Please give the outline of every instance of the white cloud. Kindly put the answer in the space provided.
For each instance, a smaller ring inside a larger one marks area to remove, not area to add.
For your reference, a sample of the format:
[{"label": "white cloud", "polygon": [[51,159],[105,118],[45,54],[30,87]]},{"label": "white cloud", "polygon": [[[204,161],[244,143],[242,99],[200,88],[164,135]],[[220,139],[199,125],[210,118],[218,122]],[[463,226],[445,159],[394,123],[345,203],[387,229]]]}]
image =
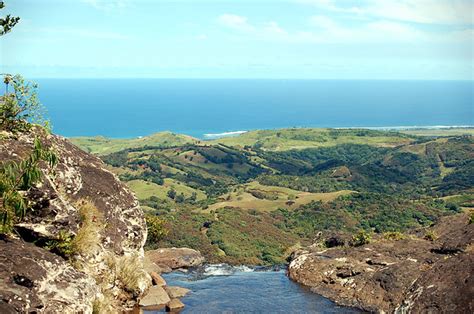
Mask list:
[{"label": "white cloud", "polygon": [[297,0],[300,2],[314,5],[322,9],[331,11],[375,18],[429,24],[462,25],[473,25],[474,1],[470,0],[368,0],[360,4],[352,6],[346,6],[343,0]]},{"label": "white cloud", "polygon": [[107,11],[117,9],[122,9],[128,6],[129,2],[129,0],[82,0],[82,2],[91,6],[97,9]]},{"label": "white cloud", "polygon": [[218,17],[218,22],[223,25],[227,27],[235,30],[244,31],[254,31],[255,27],[249,24],[246,17],[241,16],[232,14],[224,14]]}]

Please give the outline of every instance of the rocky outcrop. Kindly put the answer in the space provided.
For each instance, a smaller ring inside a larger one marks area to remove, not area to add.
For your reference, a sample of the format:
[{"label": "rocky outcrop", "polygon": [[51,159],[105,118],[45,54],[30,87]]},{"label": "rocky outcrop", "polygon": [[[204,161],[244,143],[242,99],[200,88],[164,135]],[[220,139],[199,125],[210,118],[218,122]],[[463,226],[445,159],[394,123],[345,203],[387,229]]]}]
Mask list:
[{"label": "rocky outcrop", "polygon": [[161,248],[163,249],[151,250],[146,252],[145,254],[148,259],[155,264],[164,269],[168,268],[173,269],[186,268],[199,266],[204,262],[204,258],[199,251],[187,248]]},{"label": "rocky outcrop", "polygon": [[474,312],[474,286],[473,282],[474,264],[473,250],[474,232],[474,224],[470,224],[466,214],[443,218],[439,223],[428,231],[440,237],[436,241],[430,241],[423,238],[424,232],[418,236],[412,235],[404,239],[396,240],[387,240],[380,237],[368,244],[358,247],[335,247],[327,249],[319,249],[315,246],[294,253],[288,272],[290,278],[309,287],[313,291],[331,299],[342,305],[357,307],[370,312],[393,312],[406,313],[435,312],[470,313]]},{"label": "rocky outcrop", "polygon": [[[49,134],[40,128],[34,128],[29,133],[13,134],[4,132],[0,134],[0,161],[5,162],[22,160],[31,153],[35,138],[39,138],[43,146],[53,150],[58,158],[57,166],[50,170],[46,164],[41,165],[44,175],[42,182],[29,190],[26,195],[32,204],[32,209],[21,222],[15,225],[15,233],[0,241],[0,312],[20,311],[55,312],[61,313],[74,312],[92,313],[94,301],[103,300],[106,293],[120,307],[133,306],[135,300],[151,284],[151,279],[143,270],[143,247],[146,240],[146,225],[144,216],[134,195],[112,173],[107,170],[101,160],[81,150],[62,137]],[[62,241],[65,234],[74,240],[85,223],[81,207],[85,203],[95,210],[91,218],[97,226],[97,235],[88,252],[73,252],[69,260],[49,252],[49,243]],[[120,272],[124,273],[133,266],[133,277],[120,279]]]}]

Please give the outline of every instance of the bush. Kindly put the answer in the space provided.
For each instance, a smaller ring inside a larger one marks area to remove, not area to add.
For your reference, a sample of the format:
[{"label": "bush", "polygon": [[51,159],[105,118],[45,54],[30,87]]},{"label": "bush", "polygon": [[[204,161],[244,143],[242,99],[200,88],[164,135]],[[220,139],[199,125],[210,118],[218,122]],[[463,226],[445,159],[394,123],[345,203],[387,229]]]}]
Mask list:
[{"label": "bush", "polygon": [[158,242],[168,235],[169,231],[166,227],[166,222],[165,220],[153,215],[146,215],[147,231],[148,229],[147,243],[149,244],[153,244]]},{"label": "bush", "polygon": [[359,232],[353,236],[350,244],[355,247],[360,246],[367,244],[369,244],[371,240],[371,235],[367,232],[364,230],[359,230]]},{"label": "bush", "polygon": [[383,234],[383,238],[387,240],[391,240],[396,241],[401,240],[406,238],[407,237],[403,234],[399,232],[386,232],[384,233]]},{"label": "bush", "polygon": [[46,161],[52,169],[57,163],[57,157],[51,150],[43,148],[42,143],[35,138],[33,152],[25,159],[18,163],[13,161],[6,163],[0,165],[0,198],[2,202],[0,209],[0,218],[1,222],[0,233],[6,233],[11,232],[13,225],[23,219],[32,205],[24,195],[31,187],[40,182],[43,174],[39,167],[40,161]]},{"label": "bush", "polygon": [[11,84],[13,88],[13,92],[5,94],[0,101],[0,129],[2,129],[13,132],[28,130],[31,125],[30,123],[34,123],[48,127],[48,123],[44,118],[45,109],[38,100],[37,93],[37,84],[32,82],[26,81],[19,75],[12,76],[10,75],[6,75],[4,80],[7,85]]},{"label": "bush", "polygon": [[424,239],[431,241],[435,241],[438,237],[434,231],[430,230],[426,231],[426,232],[424,236]]}]

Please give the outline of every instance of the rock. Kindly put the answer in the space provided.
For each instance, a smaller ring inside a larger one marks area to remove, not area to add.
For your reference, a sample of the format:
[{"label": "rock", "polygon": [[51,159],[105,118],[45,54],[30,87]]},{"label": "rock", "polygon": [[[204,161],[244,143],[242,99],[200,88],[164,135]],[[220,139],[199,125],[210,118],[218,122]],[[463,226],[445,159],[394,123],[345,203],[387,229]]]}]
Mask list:
[{"label": "rock", "polygon": [[174,298],[181,298],[187,295],[190,291],[190,290],[185,288],[174,286],[168,286],[164,288],[172,300]]},{"label": "rock", "polygon": [[172,269],[185,268],[199,266],[204,262],[204,258],[199,251],[187,248],[161,248],[163,249],[152,250],[145,252],[146,257],[151,261],[158,265],[163,265],[167,266]]},{"label": "rock", "polygon": [[433,312],[474,313],[474,256],[472,249],[474,238],[474,224],[468,224],[467,214],[443,218],[433,229],[439,237],[435,242],[424,240],[421,234],[419,238],[411,237],[396,241],[389,241],[375,238],[373,242],[362,247],[344,247],[332,248],[319,252],[301,249],[293,254],[287,273],[291,279],[310,287],[312,291],[334,300],[338,304],[357,307],[365,311],[374,312],[426,313]]},{"label": "rock", "polygon": [[166,286],[166,282],[159,274],[155,272],[151,272],[150,275],[152,279],[154,285],[161,286]]},{"label": "rock", "polygon": [[159,274],[163,273],[162,268],[151,261],[145,256],[144,261],[144,267],[145,271],[149,273],[151,275],[152,272]]},{"label": "rock", "polygon": [[161,308],[165,306],[171,300],[164,288],[160,286],[151,286],[148,291],[142,299],[141,297],[139,304],[141,307],[148,308]]},{"label": "rock", "polygon": [[180,310],[180,309],[184,308],[185,305],[178,299],[172,299],[166,307],[167,311],[171,312],[172,311]]},{"label": "rock", "polygon": [[[24,241],[36,244],[38,246],[24,244],[25,254],[33,256],[34,262],[26,260],[24,264],[39,272],[37,277],[19,271],[13,278],[9,275],[1,282],[0,295],[17,300],[20,307],[25,303],[18,301],[28,299],[32,308],[37,305],[42,306],[49,312],[77,312],[67,309],[71,306],[77,307],[78,312],[89,312],[92,299],[87,299],[91,290],[101,296],[100,285],[92,283],[102,281],[102,277],[114,277],[106,275],[111,269],[109,262],[126,261],[125,257],[136,257],[134,264],[137,271],[142,268],[141,261],[144,254],[143,248],[147,235],[146,224],[143,213],[134,194],[108,170],[100,159],[81,150],[64,138],[50,134],[38,127],[33,127],[30,132],[14,134],[5,132],[0,139],[0,161],[5,162],[13,161],[17,162],[27,157],[32,151],[35,138],[39,139],[44,147],[53,150],[58,158],[58,162],[53,172],[46,163],[39,164],[43,172],[42,182],[31,188],[26,195],[33,208],[20,223],[14,226],[17,235]],[[87,200],[97,213],[92,217],[97,223],[97,236],[88,253],[74,253],[74,265],[81,265],[81,273],[75,270],[59,257],[42,248],[50,241],[58,241],[63,233],[73,238],[83,225],[80,210]],[[119,306],[133,306],[134,298],[151,284],[151,278],[145,274],[134,285],[134,290],[131,294],[123,284],[114,285],[113,295],[120,296]],[[19,246],[15,240],[10,239],[3,243],[1,267],[11,260],[24,260],[12,249]],[[56,279],[45,279],[51,271],[56,275]],[[0,300],[1,313],[5,306]],[[57,295],[56,288],[62,292]],[[41,269],[48,271],[45,275]]]},{"label": "rock", "polygon": [[43,311],[51,313],[80,312],[88,313],[92,312],[92,304],[99,290],[94,279],[84,273],[74,269],[70,264],[60,257],[34,245],[17,239],[3,237],[0,241],[0,313],[37,312]]}]

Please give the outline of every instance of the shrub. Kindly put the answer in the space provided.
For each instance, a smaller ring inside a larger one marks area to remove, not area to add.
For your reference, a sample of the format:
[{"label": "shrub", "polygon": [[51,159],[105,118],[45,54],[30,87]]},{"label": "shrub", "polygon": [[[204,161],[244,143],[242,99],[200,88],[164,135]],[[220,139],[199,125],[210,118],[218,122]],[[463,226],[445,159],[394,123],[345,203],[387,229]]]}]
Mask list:
[{"label": "shrub", "polygon": [[121,284],[123,289],[131,293],[135,296],[137,296],[147,287],[147,283],[150,279],[143,267],[143,262],[139,255],[136,253],[131,255],[126,255],[119,257],[113,255],[109,255],[107,259],[107,263],[109,267],[115,274],[116,278]]},{"label": "shrub", "polygon": [[0,208],[0,215],[1,225],[0,232],[5,233],[11,232],[13,225],[24,218],[31,206],[25,194],[30,188],[41,181],[42,173],[39,167],[40,161],[46,161],[52,169],[57,163],[57,157],[51,150],[43,148],[42,144],[37,137],[34,141],[34,147],[32,153],[25,159],[18,163],[13,161],[0,165],[0,198],[2,202]]},{"label": "shrub", "polygon": [[0,128],[11,132],[24,131],[29,129],[31,125],[30,123],[34,123],[45,126],[48,126],[48,122],[44,119],[44,114],[45,110],[39,101],[37,95],[37,84],[33,82],[25,81],[22,76],[18,75],[12,76],[6,74],[5,79],[7,85],[11,84],[13,88],[13,92],[5,94],[0,102]]},{"label": "shrub", "polygon": [[392,240],[396,241],[401,240],[406,238],[407,237],[403,234],[395,231],[396,232],[387,232],[383,233],[383,238],[387,240]]},{"label": "shrub", "polygon": [[146,220],[148,232],[147,241],[148,244],[156,243],[158,242],[168,235],[169,230],[166,227],[166,222],[165,220],[153,215],[146,215]]},{"label": "shrub", "polygon": [[355,247],[360,246],[367,244],[369,244],[371,240],[371,235],[367,232],[364,230],[359,230],[358,233],[353,236],[350,244]]},{"label": "shrub", "polygon": [[76,206],[78,207],[81,220],[81,225],[72,243],[73,254],[76,254],[86,256],[93,255],[99,249],[100,243],[100,231],[102,227],[102,222],[103,218],[102,215],[94,204],[91,201],[83,200],[78,202]]},{"label": "shrub", "polygon": [[424,236],[424,239],[431,241],[435,241],[438,237],[435,232],[431,230],[427,230]]},{"label": "shrub", "polygon": [[55,239],[52,239],[46,242],[45,248],[53,253],[57,254],[65,258],[68,258],[74,254],[73,243],[74,239],[74,235],[64,230],[61,230]]}]

